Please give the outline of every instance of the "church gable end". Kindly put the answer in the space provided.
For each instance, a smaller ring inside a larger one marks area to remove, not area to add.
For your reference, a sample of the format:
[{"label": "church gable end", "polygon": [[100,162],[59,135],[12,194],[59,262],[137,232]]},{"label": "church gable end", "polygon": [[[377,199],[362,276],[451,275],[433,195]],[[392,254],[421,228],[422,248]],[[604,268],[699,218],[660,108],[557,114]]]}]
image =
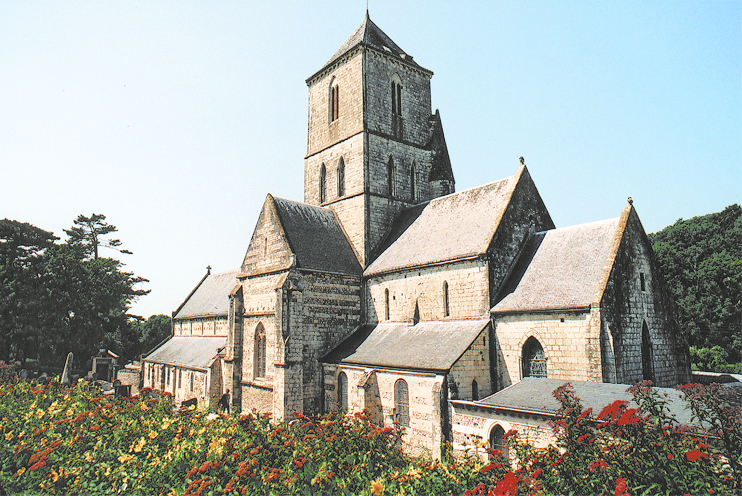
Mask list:
[{"label": "church gable end", "polygon": [[288,244],[276,210],[273,197],[269,194],[266,198],[255,228],[243,262],[240,277],[250,276],[283,270],[290,268],[293,260],[293,254]]},{"label": "church gable end", "polygon": [[690,381],[689,359],[686,342],[675,320],[674,309],[662,275],[656,262],[651,246],[634,207],[629,204],[622,213],[620,223],[625,226],[612,268],[600,301],[602,325],[604,359],[610,362],[607,372],[611,381],[630,384],[648,379],[660,386],[672,386]]}]

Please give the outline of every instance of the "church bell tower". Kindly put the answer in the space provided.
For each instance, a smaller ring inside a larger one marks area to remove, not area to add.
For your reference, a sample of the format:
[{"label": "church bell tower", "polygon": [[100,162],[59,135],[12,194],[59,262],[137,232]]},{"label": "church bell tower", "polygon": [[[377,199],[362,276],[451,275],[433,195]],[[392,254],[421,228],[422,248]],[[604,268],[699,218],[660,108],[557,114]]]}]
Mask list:
[{"label": "church bell tower", "polygon": [[381,242],[387,234],[396,216],[402,209],[454,192],[454,180],[438,111],[431,113],[431,71],[420,66],[371,21],[367,13],[362,24],[320,70],[306,80],[309,90],[308,145],[305,160],[304,203],[331,208],[340,222],[363,268],[371,263]]}]

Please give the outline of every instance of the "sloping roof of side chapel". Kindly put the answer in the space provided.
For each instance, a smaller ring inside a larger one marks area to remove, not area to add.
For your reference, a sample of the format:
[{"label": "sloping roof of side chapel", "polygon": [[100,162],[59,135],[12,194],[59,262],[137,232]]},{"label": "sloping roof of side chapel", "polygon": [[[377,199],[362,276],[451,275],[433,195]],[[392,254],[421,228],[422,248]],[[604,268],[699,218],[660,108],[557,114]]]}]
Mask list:
[{"label": "sloping roof of side chapel", "polygon": [[327,208],[314,206],[279,198],[273,198],[275,208],[291,251],[296,256],[297,266],[301,268],[348,274],[361,274],[361,267],[349,242],[332,211]]},{"label": "sloping roof of side chapel", "polygon": [[393,322],[361,326],[323,358],[323,362],[419,370],[446,371],[450,369],[489,323],[489,319],[454,321],[424,321],[413,325],[403,322]]},{"label": "sloping roof of side chapel", "polygon": [[526,169],[523,165],[515,175],[492,183],[438,198],[403,211],[393,225],[380,254],[365,272],[366,276],[463,259],[476,257],[486,252],[508,205],[519,180]]},{"label": "sloping roof of side chapel", "polygon": [[508,294],[492,308],[492,313],[505,313],[565,309],[586,308],[600,301],[607,277],[610,273],[632,207],[627,206],[621,217],[537,233],[529,238],[505,285],[503,294]]},{"label": "sloping roof of side chapel", "polygon": [[237,274],[240,269],[235,269],[227,272],[216,274],[207,274],[201,281],[178,309],[174,317],[176,319],[227,315],[229,307],[229,293],[237,283]]}]

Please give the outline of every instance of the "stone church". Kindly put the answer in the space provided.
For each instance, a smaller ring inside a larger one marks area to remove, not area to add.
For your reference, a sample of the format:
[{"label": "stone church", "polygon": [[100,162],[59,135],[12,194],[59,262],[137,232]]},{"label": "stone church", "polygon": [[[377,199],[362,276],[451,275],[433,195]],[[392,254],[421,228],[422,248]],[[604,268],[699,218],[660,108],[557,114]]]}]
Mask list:
[{"label": "stone church", "polygon": [[512,176],[457,193],[439,112],[431,110],[431,73],[391,40],[367,15],[361,25],[318,71],[306,80],[309,92],[308,141],[305,162],[303,203],[267,195],[241,266],[230,272],[206,275],[174,313],[173,337],[144,360],[144,385],[172,393],[178,401],[194,398],[207,405],[229,388],[235,410],[271,412],[275,420],[292,420],[296,411],[311,415],[339,407],[353,412],[365,408],[377,424],[405,426],[407,445],[434,453],[451,435],[453,401],[477,402],[526,378],[629,384],[648,378],[661,386],[672,386],[690,380],[688,349],[673,317],[673,307],[632,201],[613,219],[556,229],[522,157],[512,165]]}]

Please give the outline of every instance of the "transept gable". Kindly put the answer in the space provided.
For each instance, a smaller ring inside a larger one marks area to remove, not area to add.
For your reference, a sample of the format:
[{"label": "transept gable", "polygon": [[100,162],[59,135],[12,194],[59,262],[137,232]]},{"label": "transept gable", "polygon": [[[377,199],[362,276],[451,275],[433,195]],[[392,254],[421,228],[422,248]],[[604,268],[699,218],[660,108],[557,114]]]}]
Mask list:
[{"label": "transept gable", "polygon": [[273,196],[268,194],[262,208],[242,265],[242,269],[239,275],[240,278],[290,269],[294,263],[294,254],[291,249],[280,221]]},{"label": "transept gable", "polygon": [[517,186],[526,168],[521,165],[516,175],[474,188],[434,199],[426,203],[414,206],[401,212],[394,224],[386,241],[382,245],[381,253],[364,273],[365,277],[403,269],[437,264],[450,261],[477,257],[485,254],[490,246]]}]

